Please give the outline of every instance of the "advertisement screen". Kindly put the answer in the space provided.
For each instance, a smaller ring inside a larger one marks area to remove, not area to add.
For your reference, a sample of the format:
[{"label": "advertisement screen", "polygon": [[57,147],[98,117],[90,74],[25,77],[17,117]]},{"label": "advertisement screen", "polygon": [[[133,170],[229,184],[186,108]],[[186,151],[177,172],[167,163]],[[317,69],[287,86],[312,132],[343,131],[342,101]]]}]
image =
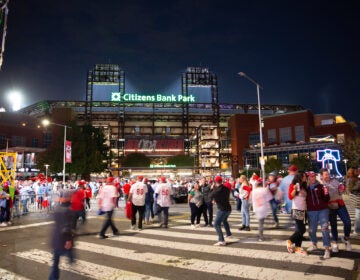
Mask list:
[{"label": "advertisement screen", "polygon": [[93,101],[111,101],[111,96],[112,92],[119,92],[119,85],[117,84],[112,84],[106,85],[102,84],[100,85],[94,84],[93,87]]}]

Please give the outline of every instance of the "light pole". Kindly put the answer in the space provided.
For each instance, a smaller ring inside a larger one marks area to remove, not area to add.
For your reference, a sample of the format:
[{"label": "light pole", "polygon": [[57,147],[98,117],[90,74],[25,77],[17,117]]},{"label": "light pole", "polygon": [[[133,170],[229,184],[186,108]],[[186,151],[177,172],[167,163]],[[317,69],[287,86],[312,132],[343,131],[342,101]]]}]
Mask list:
[{"label": "light pole", "polygon": [[344,160],[345,168],[345,177],[347,174],[347,165],[348,159],[344,159],[343,162]]},{"label": "light pole", "polygon": [[261,112],[260,93],[260,88],[263,89],[260,85],[260,84],[243,72],[239,72],[238,74],[242,77],[246,78],[248,80],[254,84],[255,84],[257,89],[258,109],[259,126],[260,138],[260,150],[261,156],[260,160],[261,170],[261,176],[263,180],[263,187],[265,187],[265,164],[263,146],[263,138],[262,129]]},{"label": "light pole", "polygon": [[44,165],[46,170],[45,169],[46,173],[45,171],[46,175],[45,173],[46,181],[47,183],[47,181],[48,167],[51,165],[46,164]]},{"label": "light pole", "polygon": [[250,166],[250,164],[247,164],[245,165],[246,169],[246,174],[247,180],[249,177],[248,178],[248,173]]},{"label": "light pole", "polygon": [[45,127],[51,124],[52,125],[61,126],[59,127],[64,127],[64,135],[63,152],[63,172],[62,170],[63,176],[63,185],[65,185],[65,173],[66,155],[66,132],[67,128],[71,128],[72,127],[68,126],[51,122],[49,120],[45,119],[42,122],[42,123]]}]

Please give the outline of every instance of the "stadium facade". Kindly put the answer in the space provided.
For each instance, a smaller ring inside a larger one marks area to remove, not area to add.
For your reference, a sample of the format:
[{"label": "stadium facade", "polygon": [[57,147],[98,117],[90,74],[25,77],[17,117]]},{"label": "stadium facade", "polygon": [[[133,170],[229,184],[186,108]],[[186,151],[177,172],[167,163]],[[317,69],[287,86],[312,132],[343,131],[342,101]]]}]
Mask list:
[{"label": "stadium facade", "polygon": [[[201,173],[207,175],[221,173],[236,175],[239,169],[247,167],[258,168],[260,155],[259,140],[258,104],[224,104],[219,102],[218,83],[217,76],[207,68],[199,67],[189,67],[181,74],[181,93],[132,93],[126,91],[125,80],[125,71],[115,64],[96,64],[87,74],[85,101],[42,101],[20,110],[20,112],[38,119],[51,116],[55,111],[69,108],[76,113],[76,118],[79,125],[89,123],[103,130],[114,157],[109,162],[109,169],[115,174],[132,167],[121,165],[121,159],[130,153],[137,152],[145,154],[152,159],[150,166],[137,172],[156,174],[180,175],[180,172]],[[279,156],[285,164],[289,163],[290,159],[289,155],[302,155],[306,149],[310,159],[314,151],[305,146],[310,143],[310,137],[316,132],[312,113],[298,105],[273,105],[261,104],[261,111],[265,146],[264,151],[267,158]],[[178,154],[191,155],[194,159],[194,164],[181,171],[177,166],[167,166],[167,159]],[[297,113],[301,114],[306,111],[307,118],[296,118]],[[275,122],[285,127],[274,127],[273,118]],[[328,147],[328,142],[319,147]],[[294,120],[304,121],[305,125],[300,123]],[[289,116],[294,117],[289,123]],[[285,133],[287,137],[280,136]]]}]

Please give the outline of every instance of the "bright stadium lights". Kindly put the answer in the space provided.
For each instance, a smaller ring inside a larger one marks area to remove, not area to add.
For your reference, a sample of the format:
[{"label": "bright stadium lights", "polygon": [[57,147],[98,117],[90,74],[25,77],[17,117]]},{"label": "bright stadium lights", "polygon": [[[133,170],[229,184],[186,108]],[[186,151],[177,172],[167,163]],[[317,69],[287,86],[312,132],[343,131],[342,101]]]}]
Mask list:
[{"label": "bright stadium lights", "polygon": [[13,90],[9,92],[8,97],[9,102],[13,111],[18,111],[22,106],[23,100],[23,96],[21,92],[17,90]]}]

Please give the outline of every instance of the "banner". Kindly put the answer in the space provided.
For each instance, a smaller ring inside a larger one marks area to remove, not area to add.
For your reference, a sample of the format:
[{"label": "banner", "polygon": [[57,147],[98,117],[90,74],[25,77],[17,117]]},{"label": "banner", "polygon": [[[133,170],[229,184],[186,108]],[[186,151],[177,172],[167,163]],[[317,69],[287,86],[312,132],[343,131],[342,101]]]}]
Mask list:
[{"label": "banner", "polygon": [[65,162],[67,163],[71,163],[72,161],[72,150],[71,143],[72,145],[71,141],[66,141],[65,152]]}]

